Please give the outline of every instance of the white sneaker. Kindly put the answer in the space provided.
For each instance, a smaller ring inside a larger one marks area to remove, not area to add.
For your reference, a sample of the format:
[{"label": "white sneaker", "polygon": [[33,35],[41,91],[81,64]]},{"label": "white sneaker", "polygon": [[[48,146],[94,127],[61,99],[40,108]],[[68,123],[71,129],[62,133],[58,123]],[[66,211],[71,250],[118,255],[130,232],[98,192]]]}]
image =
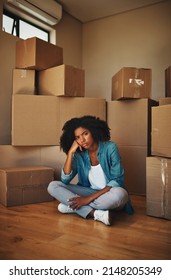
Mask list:
[{"label": "white sneaker", "polygon": [[108,210],[102,211],[104,210],[95,210],[94,213],[94,220],[96,220],[100,221],[106,225],[111,225],[110,220],[109,212]]},{"label": "white sneaker", "polygon": [[70,205],[66,205],[61,203],[58,205],[58,211],[62,213],[74,213],[74,210],[73,209],[68,206]]}]

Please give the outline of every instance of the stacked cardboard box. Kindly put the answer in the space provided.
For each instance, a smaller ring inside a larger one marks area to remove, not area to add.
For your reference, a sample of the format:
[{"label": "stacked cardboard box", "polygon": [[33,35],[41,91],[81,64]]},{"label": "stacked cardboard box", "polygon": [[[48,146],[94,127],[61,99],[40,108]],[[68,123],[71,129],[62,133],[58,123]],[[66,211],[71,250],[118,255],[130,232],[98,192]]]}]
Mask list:
[{"label": "stacked cardboard box", "polygon": [[159,105],[164,105],[171,104],[171,97],[167,97],[163,98],[159,98]]},{"label": "stacked cardboard box", "polygon": [[[93,98],[85,98],[85,75],[84,70],[68,65],[63,65],[62,49],[37,38],[31,38],[24,41],[22,40],[17,43],[16,50],[16,68],[14,72],[13,88],[20,87],[19,91],[13,90],[17,93],[23,93],[19,95],[17,94],[13,95],[12,100],[12,145],[16,146],[51,145],[59,145],[62,129],[64,122],[70,118],[88,114],[92,114],[106,120],[106,103],[105,99]],[[30,91],[33,96],[24,94],[29,92],[24,89],[26,85],[31,87]],[[56,62],[52,60],[47,60],[47,54],[56,58]],[[24,75],[26,79],[24,84],[23,80],[23,71],[27,71]],[[36,71],[36,75],[33,76],[33,72],[29,71]],[[29,78],[32,73],[31,84]],[[50,61],[53,62],[53,67],[51,67]],[[36,91],[36,95],[32,94]],[[35,76],[38,79],[35,81]]]},{"label": "stacked cardboard box", "polygon": [[25,94],[34,95],[36,92],[36,75],[35,70],[17,69],[13,69],[13,94]]},{"label": "stacked cardboard box", "polygon": [[79,97],[84,97],[85,93],[85,75],[84,70],[74,67],[70,65],[64,65],[63,63],[63,65],[47,69],[39,72],[38,79],[38,88],[39,94],[48,95],[64,96]]},{"label": "stacked cardboard box", "polygon": [[[18,174],[22,173],[23,166],[27,166],[27,171],[32,170],[38,166],[47,166],[53,169],[55,179],[59,179],[62,166],[65,158],[65,154],[59,150],[60,137],[64,123],[70,118],[85,115],[94,115],[102,119],[106,120],[106,100],[101,98],[85,98],[85,75],[84,70],[68,65],[63,65],[63,52],[62,48],[53,45],[37,38],[32,38],[25,40],[20,40],[16,46],[16,69],[13,70],[13,85],[12,108],[12,146],[0,146],[2,157],[0,163],[3,175],[0,178],[1,191],[0,196],[4,198],[0,201],[7,206],[25,203],[32,203],[44,201],[49,201],[49,195],[46,191],[41,193],[40,189],[30,185],[23,181],[22,186],[26,184],[28,189],[30,188],[30,200],[25,199],[25,192],[22,187],[18,189],[11,184],[3,184],[4,180],[8,180],[11,173],[5,168],[10,167],[17,168],[14,173]],[[16,199],[18,191],[24,196],[22,201]],[[45,181],[46,189],[49,182]],[[47,172],[42,168],[41,172]],[[14,196],[10,196],[11,192]]]},{"label": "stacked cardboard box", "polygon": [[171,104],[166,105],[161,105],[157,107],[152,109],[152,157],[147,157],[147,214],[153,216],[169,219],[171,220],[171,158],[171,125],[170,127],[171,119]]},{"label": "stacked cardboard box", "polygon": [[60,141],[60,136],[62,132],[62,128],[65,122],[69,119],[73,117],[79,117],[83,115],[94,115],[101,118],[105,120],[106,118],[106,100],[98,98],[64,97],[29,95],[14,95],[12,105],[12,145],[15,146],[55,145],[59,145]]},{"label": "stacked cardboard box", "polygon": [[155,101],[150,99],[151,93],[151,79],[152,73],[151,69],[130,67],[124,67],[112,77],[112,95],[111,97],[112,101],[107,102],[107,119],[109,126],[111,129],[111,139],[118,144],[118,146],[125,171],[125,185],[129,192],[133,194],[144,195],[146,194],[146,157],[150,154],[151,130],[151,107],[159,104]]},{"label": "stacked cardboard box", "polygon": [[16,68],[23,69],[28,69],[41,70],[60,65],[63,63],[63,50],[61,47],[57,46],[35,37],[24,40],[21,40],[17,41],[16,46]]},{"label": "stacked cardboard box", "polygon": [[146,157],[150,155],[151,137],[151,107],[159,104],[155,101],[150,99],[145,98],[143,99],[129,100],[115,101],[111,101],[107,103],[107,119],[109,126],[111,129],[111,139],[118,144],[119,149],[123,163],[125,171],[125,184],[130,193],[142,195],[146,195]]},{"label": "stacked cardboard box", "polygon": [[152,73],[151,69],[138,68],[132,67],[124,67],[112,77],[112,100],[126,99],[131,98],[149,98],[151,94],[151,77]]}]

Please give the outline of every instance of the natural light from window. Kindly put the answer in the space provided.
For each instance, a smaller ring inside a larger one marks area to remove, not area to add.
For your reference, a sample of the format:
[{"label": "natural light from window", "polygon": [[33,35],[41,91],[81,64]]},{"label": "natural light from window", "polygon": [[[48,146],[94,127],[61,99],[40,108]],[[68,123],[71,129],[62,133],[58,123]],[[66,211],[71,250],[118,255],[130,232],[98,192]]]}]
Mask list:
[{"label": "natural light from window", "polygon": [[[20,37],[21,39],[25,39],[33,37],[37,37],[48,42],[49,38],[48,39],[49,33],[48,31],[45,31],[40,28],[35,26],[30,23],[26,22],[19,18],[14,19],[14,18],[3,14],[3,31],[4,31],[13,35],[16,36]],[[17,29],[17,24],[18,26],[18,32]],[[16,33],[19,32],[19,34]]]},{"label": "natural light from window", "polygon": [[[3,15],[3,31],[7,32],[8,33],[12,34],[13,22],[15,21],[13,19],[5,15]],[[15,29],[13,35],[17,36],[16,35],[16,31]]]},{"label": "natural light from window", "polygon": [[39,29],[34,26],[31,25],[21,20],[20,21],[20,38],[25,39],[32,37],[33,37],[33,34],[37,37],[46,41],[48,41],[48,34],[42,30]]}]

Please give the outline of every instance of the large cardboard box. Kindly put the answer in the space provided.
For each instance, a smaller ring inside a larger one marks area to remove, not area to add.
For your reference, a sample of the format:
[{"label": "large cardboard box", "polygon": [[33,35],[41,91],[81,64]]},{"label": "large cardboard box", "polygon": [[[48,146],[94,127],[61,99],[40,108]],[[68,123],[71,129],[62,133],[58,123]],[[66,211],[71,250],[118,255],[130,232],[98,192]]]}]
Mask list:
[{"label": "large cardboard box", "polygon": [[102,98],[95,98],[75,97],[59,97],[60,103],[59,109],[60,123],[60,133],[62,132],[62,128],[65,122],[70,119],[74,117],[80,117],[86,115],[92,115],[100,118],[101,119],[106,120],[106,100]]},{"label": "large cardboard box", "polygon": [[162,105],[166,105],[171,104],[171,97],[167,97],[163,98],[159,98],[159,105],[161,106]]},{"label": "large cardboard box", "polygon": [[171,66],[170,66],[166,69],[165,70],[165,96],[167,97],[171,97]]},{"label": "large cardboard box", "polygon": [[125,179],[125,186],[128,191],[130,194],[141,195],[145,195],[146,193],[146,167],[147,147],[145,146],[126,146],[118,145],[119,151],[121,156],[122,162],[124,168],[125,174],[124,173]]},{"label": "large cardboard box", "polygon": [[68,65],[60,65],[62,66],[57,66],[49,69],[40,71],[38,74],[38,86],[39,94],[48,95],[64,96],[79,97],[83,97],[85,93],[85,71],[81,69]]},{"label": "large cardboard box", "polygon": [[148,157],[146,161],[147,167],[146,179],[147,183],[147,195],[146,197],[147,215],[163,218],[165,218],[171,220],[171,159],[164,158],[160,157]]},{"label": "large cardboard box", "polygon": [[106,100],[98,98],[70,97],[43,96],[39,95],[13,95],[12,106],[12,145],[15,146],[55,145],[59,145],[60,141],[60,137],[62,132],[62,128],[65,122],[70,119],[75,117],[79,117],[85,115],[92,115],[100,118],[106,120]]},{"label": "large cardboard box", "polygon": [[41,70],[63,64],[63,50],[62,48],[35,37],[24,40],[21,40],[17,41],[16,46],[16,68],[29,69]]},{"label": "large cardboard box", "polygon": [[149,146],[149,152],[150,154],[151,138],[151,107],[159,104],[155,101],[147,98],[146,99],[128,100],[115,101],[111,101],[107,102],[107,121],[109,126],[111,130],[111,139],[120,145],[131,146]]},{"label": "large cardboard box", "polygon": [[12,145],[18,146],[22,146],[33,145],[31,146],[40,145],[58,145],[59,141],[59,123],[58,119],[59,113],[59,103],[57,98],[53,96],[24,95],[13,95],[12,100]]},{"label": "large cardboard box", "polygon": [[36,93],[36,79],[35,70],[16,69],[13,69],[13,94],[32,94],[32,95]]},{"label": "large cardboard box", "polygon": [[130,67],[124,67],[112,77],[112,100],[118,99],[139,98],[150,98],[151,96],[151,79],[152,73],[151,69],[140,68]]},{"label": "large cardboard box", "polygon": [[22,205],[25,204],[42,202],[47,201],[51,201],[54,199],[47,193],[47,188],[49,184],[54,178],[54,172],[52,168],[40,166],[33,166],[29,167],[28,167],[0,168],[0,201],[3,205],[8,206]]},{"label": "large cardboard box", "polygon": [[166,157],[171,157],[171,104],[167,104],[169,105],[165,105],[152,108],[152,155],[156,155]]}]

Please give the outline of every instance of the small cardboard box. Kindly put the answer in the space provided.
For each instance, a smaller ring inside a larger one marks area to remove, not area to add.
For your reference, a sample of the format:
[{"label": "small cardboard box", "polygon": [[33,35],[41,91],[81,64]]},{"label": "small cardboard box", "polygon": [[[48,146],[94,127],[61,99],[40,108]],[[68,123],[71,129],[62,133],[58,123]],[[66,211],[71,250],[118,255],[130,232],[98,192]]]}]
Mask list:
[{"label": "small cardboard box", "polygon": [[150,99],[144,98],[144,99],[112,101],[107,102],[107,121],[109,126],[111,130],[111,139],[115,142],[120,145],[131,146],[149,146],[149,151],[151,144],[151,110],[152,106],[157,106],[158,102]]},{"label": "small cardboard box", "polygon": [[147,192],[146,201],[147,211],[147,215],[163,218],[171,220],[171,159],[164,158],[160,157],[147,157],[146,162],[146,174]]},{"label": "small cardboard box", "polygon": [[22,205],[32,203],[36,203],[48,201],[52,201],[54,199],[47,193],[47,188],[49,184],[54,178],[54,172],[52,168],[41,166],[28,166],[26,167],[0,168],[0,201],[3,205],[7,206],[11,206]]},{"label": "small cardboard box", "polygon": [[151,77],[152,73],[151,69],[140,68],[128,67],[124,67],[112,77],[112,100],[118,99],[139,98],[150,98],[151,96]]},{"label": "small cardboard box", "polygon": [[58,99],[54,96],[49,96],[27,95],[13,95],[12,100],[12,145],[17,146],[24,146],[31,145],[29,146],[42,145],[59,145],[59,119],[58,121],[59,104]]},{"label": "small cardboard box", "polygon": [[15,69],[13,69],[13,94],[35,94],[36,90],[36,89],[35,70],[16,69]]},{"label": "small cardboard box", "polygon": [[16,42],[16,68],[29,69],[42,70],[63,64],[63,50],[62,48],[35,37],[24,40],[20,40]]},{"label": "small cardboard box", "polygon": [[121,157],[125,173],[125,186],[128,191],[130,194],[141,195],[146,195],[146,167],[147,147],[145,146],[126,146],[118,145],[119,150]]},{"label": "small cardboard box", "polygon": [[171,158],[171,104],[167,104],[169,105],[165,105],[152,108],[152,155],[167,157]]},{"label": "small cardboard box", "polygon": [[165,70],[165,96],[167,97],[171,97],[171,66],[170,66],[166,69]]},{"label": "small cardboard box", "polygon": [[41,71],[38,74],[38,86],[39,94],[48,95],[64,96],[79,97],[83,97],[85,93],[85,74],[84,70],[68,65],[61,65]]}]

